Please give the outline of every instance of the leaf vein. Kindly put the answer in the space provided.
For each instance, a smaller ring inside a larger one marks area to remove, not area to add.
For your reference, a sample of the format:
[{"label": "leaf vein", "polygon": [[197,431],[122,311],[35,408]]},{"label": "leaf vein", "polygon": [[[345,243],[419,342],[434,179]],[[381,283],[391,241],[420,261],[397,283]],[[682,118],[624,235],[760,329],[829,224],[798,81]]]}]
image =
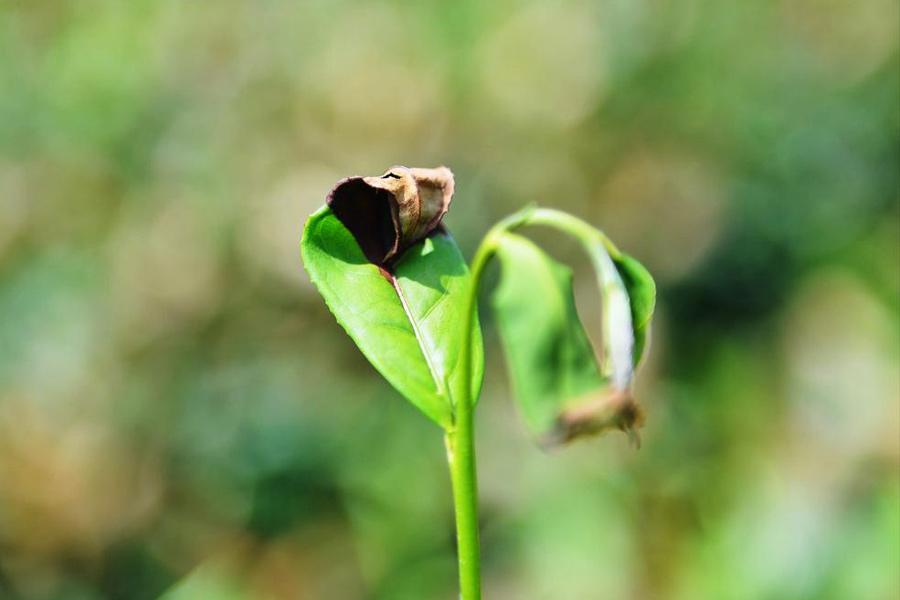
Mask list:
[{"label": "leaf vein", "polygon": [[444,391],[443,380],[442,380],[432,357],[428,349],[418,323],[411,310],[406,297],[395,276],[391,276],[391,282],[397,294],[403,308],[408,317],[422,354],[436,384],[438,394],[444,396]]}]

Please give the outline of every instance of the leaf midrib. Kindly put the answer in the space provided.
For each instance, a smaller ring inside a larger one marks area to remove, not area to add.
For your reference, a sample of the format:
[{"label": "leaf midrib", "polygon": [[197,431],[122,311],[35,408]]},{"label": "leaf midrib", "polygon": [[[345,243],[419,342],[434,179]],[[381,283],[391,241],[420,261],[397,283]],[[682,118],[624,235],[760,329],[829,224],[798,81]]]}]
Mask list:
[{"label": "leaf midrib", "polygon": [[411,310],[407,299],[401,287],[397,278],[394,274],[389,274],[389,279],[401,303],[401,305],[409,321],[420,349],[437,388],[437,394],[440,396],[446,396],[445,392],[443,382],[435,362],[428,349],[418,323]]}]

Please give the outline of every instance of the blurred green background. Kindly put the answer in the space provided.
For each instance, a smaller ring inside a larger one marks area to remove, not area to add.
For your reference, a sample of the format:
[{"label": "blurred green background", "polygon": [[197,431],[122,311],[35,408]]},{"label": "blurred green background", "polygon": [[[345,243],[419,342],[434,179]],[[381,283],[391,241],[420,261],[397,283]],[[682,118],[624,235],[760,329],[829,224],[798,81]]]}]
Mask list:
[{"label": "blurred green background", "polygon": [[[598,2],[105,1],[3,0],[0,4],[0,599],[170,599],[452,599],[456,588],[452,511],[440,432],[382,381],[335,322],[300,268],[298,244],[302,223],[341,176],[379,173],[392,164],[453,167],[458,189],[448,223],[468,256],[492,222],[529,202],[565,209],[596,223],[656,275],[660,293],[653,343],[637,392],[649,415],[639,452],[618,433],[545,454],[529,439],[511,402],[496,332],[484,312],[489,365],[478,425],[486,598],[491,600],[700,599],[888,599],[900,597],[900,75],[898,4],[893,0],[609,0]],[[550,235],[541,238],[580,273],[579,305],[592,327],[600,320],[586,265],[574,248]]]}]

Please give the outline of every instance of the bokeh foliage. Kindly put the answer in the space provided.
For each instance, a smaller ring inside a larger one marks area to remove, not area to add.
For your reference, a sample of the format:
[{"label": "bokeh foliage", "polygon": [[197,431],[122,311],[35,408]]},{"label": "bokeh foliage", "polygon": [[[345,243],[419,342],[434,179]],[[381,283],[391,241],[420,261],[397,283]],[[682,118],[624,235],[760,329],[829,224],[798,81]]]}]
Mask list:
[{"label": "bokeh foliage", "polygon": [[[649,415],[639,453],[615,435],[547,455],[535,448],[511,407],[495,327],[484,310],[488,364],[478,419],[487,598],[888,598],[900,595],[900,415],[898,411],[900,279],[900,70],[897,3],[887,0],[496,2],[83,1],[7,0],[0,10],[0,597],[18,599],[137,599],[212,589],[250,598],[448,599],[455,589],[451,507],[439,435],[378,376],[332,319],[300,267],[298,245],[302,224],[339,177],[380,172],[390,164],[451,165],[459,184],[448,224],[468,257],[490,224],[530,201],[567,210],[603,227],[618,246],[647,265],[659,285],[654,336],[637,392]],[[547,238],[561,259],[576,264],[576,299],[589,328],[600,323],[589,269],[576,249]]]}]

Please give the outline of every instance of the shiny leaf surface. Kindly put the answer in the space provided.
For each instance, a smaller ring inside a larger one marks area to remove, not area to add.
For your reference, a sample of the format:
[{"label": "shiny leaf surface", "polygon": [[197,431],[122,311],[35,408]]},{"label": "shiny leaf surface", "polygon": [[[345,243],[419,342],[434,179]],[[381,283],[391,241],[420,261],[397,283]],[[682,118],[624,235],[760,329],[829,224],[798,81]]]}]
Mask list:
[{"label": "shiny leaf surface", "polygon": [[[301,245],[304,266],[333,314],[374,367],[406,398],[436,423],[448,429],[452,424],[454,400],[450,392],[459,382],[462,372],[459,360],[463,334],[463,302],[470,280],[465,262],[453,238],[445,232],[437,232],[408,249],[392,267],[390,273],[369,262],[350,232],[326,206],[308,219]],[[477,397],[483,373],[483,351],[479,325],[475,319],[473,337],[473,397]]]}]

